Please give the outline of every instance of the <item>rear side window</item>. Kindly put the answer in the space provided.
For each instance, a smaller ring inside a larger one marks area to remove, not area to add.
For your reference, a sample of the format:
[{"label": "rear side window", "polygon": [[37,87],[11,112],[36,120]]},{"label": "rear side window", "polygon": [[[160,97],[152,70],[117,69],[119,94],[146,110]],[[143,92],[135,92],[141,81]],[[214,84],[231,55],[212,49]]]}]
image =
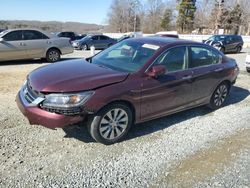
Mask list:
[{"label": "rear side window", "polygon": [[24,30],[23,33],[24,40],[36,40],[43,39],[47,39],[49,38],[42,33],[37,31],[31,30]]},{"label": "rear side window", "polygon": [[190,53],[191,51],[190,57],[191,55],[191,60],[189,64],[189,68],[199,67],[213,65],[213,64],[217,64],[222,62],[222,56],[217,52],[211,49],[209,49],[201,47],[191,47]]},{"label": "rear side window", "polygon": [[167,72],[172,72],[181,70],[185,70],[187,67],[187,47],[183,46],[184,47],[176,47],[169,50],[164,53],[157,59],[155,64],[158,64],[166,66]]},{"label": "rear side window", "polygon": [[22,31],[13,31],[11,32],[10,32],[3,36],[3,39],[6,41],[16,41],[23,40],[22,33]]},{"label": "rear side window", "polygon": [[108,40],[109,38],[105,36],[100,36],[100,40]]}]

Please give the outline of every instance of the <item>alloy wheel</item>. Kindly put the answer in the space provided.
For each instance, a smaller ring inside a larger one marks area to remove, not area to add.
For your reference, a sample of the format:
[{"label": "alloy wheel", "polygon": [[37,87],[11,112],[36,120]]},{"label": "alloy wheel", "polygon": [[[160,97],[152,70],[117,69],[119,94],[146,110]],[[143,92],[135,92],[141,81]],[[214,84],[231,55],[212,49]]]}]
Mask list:
[{"label": "alloy wheel", "polygon": [[58,60],[60,56],[58,52],[54,50],[53,50],[49,52],[49,59],[53,62],[57,61]]},{"label": "alloy wheel", "polygon": [[123,135],[128,125],[129,119],[128,115],[125,110],[124,110],[120,108],[116,108],[107,112],[102,118],[100,122],[99,129],[100,134],[104,139],[111,140],[115,139]]},{"label": "alloy wheel", "polygon": [[226,85],[223,84],[219,86],[215,92],[214,99],[214,104],[218,107],[220,107],[224,102],[226,98],[228,93],[228,89]]}]

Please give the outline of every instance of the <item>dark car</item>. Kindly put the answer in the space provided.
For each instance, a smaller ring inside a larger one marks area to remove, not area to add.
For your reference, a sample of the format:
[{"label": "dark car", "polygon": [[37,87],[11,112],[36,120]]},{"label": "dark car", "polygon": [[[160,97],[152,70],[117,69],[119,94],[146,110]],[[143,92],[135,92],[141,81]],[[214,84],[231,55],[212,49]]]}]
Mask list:
[{"label": "dark car", "polygon": [[242,37],[239,35],[214,35],[208,39],[202,42],[204,42],[204,43],[212,46],[216,48],[222,52],[224,53],[231,52],[235,52],[239,53],[242,49],[244,43]]},{"label": "dark car", "polygon": [[59,38],[60,37],[70,38],[71,42],[72,41],[76,40],[77,35],[73,32],[69,32],[68,31],[64,32],[60,32],[56,34]]},{"label": "dark car", "polygon": [[17,103],[21,111],[29,120],[30,124],[39,124],[53,129],[85,121],[87,125],[89,132],[96,141],[106,144],[111,144],[122,140],[128,132],[132,125],[154,119],[188,109],[203,105],[209,105],[210,108],[217,109],[223,106],[228,96],[231,86],[235,83],[239,70],[237,65],[234,59],[230,59],[214,48],[204,44],[195,42],[171,38],[153,37],[128,39],[118,43],[90,58],[86,61],[82,60],[71,60],[49,65],[36,69],[27,76],[27,81],[20,90],[17,96]]},{"label": "dark car", "polygon": [[154,36],[166,37],[175,38],[179,38],[178,34],[155,34]]},{"label": "dark car", "polygon": [[0,33],[3,31],[5,31],[5,29],[0,29]]},{"label": "dark car", "polygon": [[104,35],[87,35],[87,36],[83,38],[80,40],[76,40],[72,42],[73,47],[76,49],[82,50],[86,50],[90,49],[91,46],[93,46],[97,49],[104,49],[112,45],[117,42],[116,40]]},{"label": "dark car", "polygon": [[77,35],[75,36],[75,40],[80,40],[88,35],[86,34],[79,34],[81,35]]}]

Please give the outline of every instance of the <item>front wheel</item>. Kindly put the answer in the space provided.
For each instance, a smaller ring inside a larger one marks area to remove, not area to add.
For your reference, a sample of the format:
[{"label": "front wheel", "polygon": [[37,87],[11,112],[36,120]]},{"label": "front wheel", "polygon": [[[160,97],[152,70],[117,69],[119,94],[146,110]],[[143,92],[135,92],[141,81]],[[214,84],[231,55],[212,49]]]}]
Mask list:
[{"label": "front wheel", "polygon": [[46,54],[46,58],[47,62],[55,62],[60,60],[60,54],[59,50],[55,49],[49,49]]},{"label": "front wheel", "polygon": [[224,103],[227,97],[228,97],[229,91],[230,86],[226,83],[221,83],[216,89],[213,94],[210,100],[210,102],[209,107],[214,110],[215,110],[221,107]]},{"label": "front wheel", "polygon": [[127,105],[123,104],[116,103],[105,107],[98,113],[89,119],[88,124],[88,129],[90,134],[96,141],[104,144],[107,145],[113,144],[122,140],[127,134],[131,126],[133,117],[132,114],[131,110]]}]

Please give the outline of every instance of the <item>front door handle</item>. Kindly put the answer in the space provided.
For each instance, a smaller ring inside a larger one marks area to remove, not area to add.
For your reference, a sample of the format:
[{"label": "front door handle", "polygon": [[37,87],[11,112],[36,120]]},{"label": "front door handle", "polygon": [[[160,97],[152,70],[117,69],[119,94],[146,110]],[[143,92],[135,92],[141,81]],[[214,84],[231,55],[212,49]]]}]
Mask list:
[{"label": "front door handle", "polygon": [[193,77],[190,75],[186,75],[188,76],[184,76],[183,75],[182,80],[191,79]]},{"label": "front door handle", "polygon": [[213,71],[215,72],[219,72],[223,70],[223,68],[218,68]]}]

